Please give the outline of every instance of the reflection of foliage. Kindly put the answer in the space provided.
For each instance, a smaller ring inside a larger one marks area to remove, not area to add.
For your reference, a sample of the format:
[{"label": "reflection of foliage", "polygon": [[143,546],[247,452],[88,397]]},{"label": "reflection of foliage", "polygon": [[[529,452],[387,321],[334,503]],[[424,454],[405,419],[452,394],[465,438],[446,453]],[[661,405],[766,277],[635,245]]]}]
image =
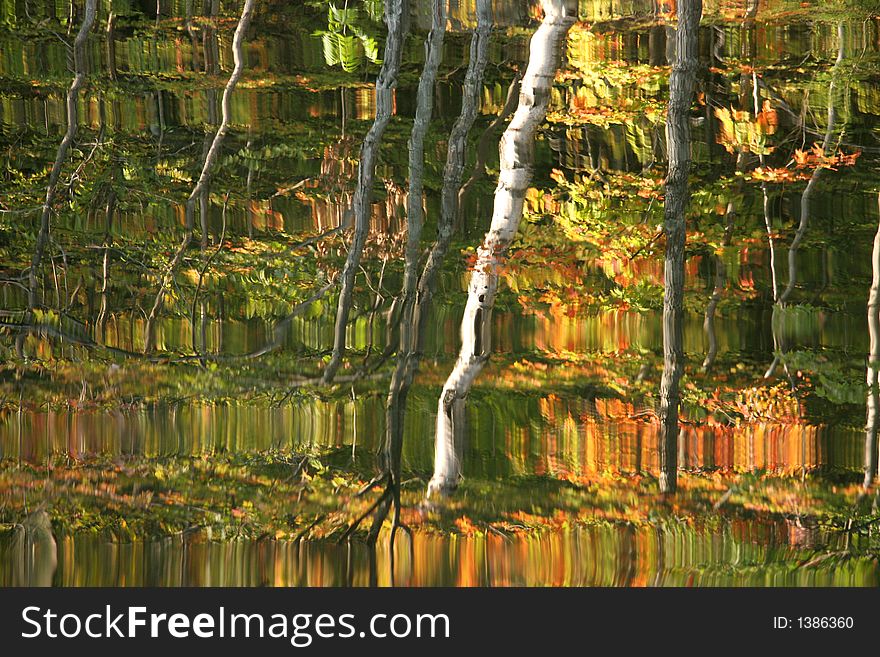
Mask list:
[{"label": "reflection of foliage", "polygon": [[[379,57],[379,43],[376,37],[368,32],[366,28],[359,24],[360,13],[357,8],[339,8],[330,3],[328,14],[328,30],[315,33],[321,36],[325,61],[329,67],[339,65],[347,72],[355,72],[362,69],[368,61],[374,64],[382,63]],[[377,9],[378,2],[369,2],[366,11],[375,21],[375,14],[379,13]]]},{"label": "reflection of foliage", "polygon": [[[179,204],[193,186],[206,126],[206,102],[219,80],[187,65],[165,66],[195,53],[186,41],[152,44],[154,28],[126,36],[128,73],[112,83],[96,71],[90,79],[94,102],[110,113],[103,145],[88,155],[99,134],[94,115],[80,129],[80,154],[63,171],[64,196],[56,203],[48,300],[56,307],[34,310],[31,319],[47,331],[27,337],[28,363],[13,352],[12,330],[0,329],[0,417],[23,409],[126,410],[183,397],[254,408],[290,391],[291,380],[320,373],[334,296],[317,300],[293,322],[285,349],[253,361],[189,360],[191,303],[198,285],[214,347],[223,354],[242,353],[271,333],[272,326],[340,267],[346,240],[328,238],[308,249],[290,246],[334,223],[350,192],[364,120],[349,122],[346,148],[336,148],[338,115],[320,92],[345,88],[361,119],[372,115],[363,69],[378,62],[382,0],[350,0],[342,9],[316,1],[295,28],[298,43],[328,22],[293,71],[270,39],[254,45],[266,68],[251,71],[233,100],[233,120],[209,198],[215,238],[222,206],[229,223],[221,248],[209,262],[196,248],[186,253],[162,313],[165,362],[119,361],[52,338],[49,328],[86,341],[93,332],[102,254],[109,253],[110,344],[136,343],[143,298],[152,296],[180,235]],[[464,535],[559,528],[562,523],[596,523],[597,518],[648,525],[653,482],[621,475],[606,482],[590,470],[573,468],[587,429],[598,426],[590,412],[570,413],[559,397],[637,399],[611,423],[648,436],[657,423],[631,416],[656,405],[660,335],[655,312],[662,295],[663,123],[669,67],[636,63],[623,49],[627,27],[603,44],[584,22],[571,32],[568,68],[558,74],[540,154],[560,154],[560,163],[542,157],[526,199],[526,217],[502,274],[508,291],[496,305],[498,328],[505,340],[473,394],[474,436],[492,435],[503,426],[510,446],[477,469],[472,463],[462,492],[488,501],[486,510],[469,500],[447,518],[429,520]],[[843,336],[825,319],[867,293],[867,252],[877,220],[848,192],[843,213],[826,187],[875,185],[875,171],[854,153],[814,147],[799,123],[825,106],[824,32],[815,33],[816,57],[798,66],[761,67],[761,84],[778,90],[756,115],[734,49],[694,109],[695,160],[688,217],[687,374],[682,382],[684,428],[753,435],[760,422],[806,430],[826,418],[854,426],[866,392],[862,351],[834,351],[837,339],[856,346],[861,336]],[[265,453],[130,463],[128,473],[109,462],[58,474],[60,500],[50,513],[64,527],[131,534],[173,532],[201,523],[227,535],[292,537],[354,490],[368,473],[336,470],[325,454],[312,455],[291,483],[287,479],[304,454]],[[10,307],[35,240],[30,214],[45,193],[45,174],[60,139],[58,112],[37,123],[36,98],[52,109],[70,81],[65,49],[50,46],[41,51],[40,79],[32,80],[32,55],[8,57],[4,71],[7,157],[0,217],[0,273],[10,281]],[[373,348],[373,298],[400,288],[400,211],[410,123],[403,115],[388,128],[382,148],[385,192],[376,194],[372,232],[356,304],[361,314],[351,329],[352,352]],[[770,228],[779,255],[797,225],[790,212],[815,168],[853,168],[818,185],[813,220],[801,246],[797,296],[806,299],[821,276],[824,285],[810,301],[775,310],[791,350],[781,356],[793,376],[762,380],[769,349],[763,317],[771,300],[762,188],[769,190]],[[682,505],[690,522],[731,487],[730,507],[800,515],[786,482],[718,476],[684,478]],[[450,256],[430,340],[441,365],[421,372],[432,388],[413,396],[418,418],[429,419],[449,364],[444,353],[461,301],[461,264]],[[871,85],[874,65],[866,59],[854,84],[858,107],[840,107],[848,145],[874,130],[878,98]],[[707,296],[716,284],[723,293],[717,306],[720,352],[711,376],[695,371]],[[427,204],[437,198],[448,126],[432,123],[428,143],[437,144],[439,156],[426,158]],[[487,77],[483,87],[482,119],[501,111],[506,85]],[[288,523],[279,510],[309,477],[305,515]],[[506,468],[528,474],[547,462],[548,477],[492,483],[482,474]],[[571,446],[564,459],[536,457],[554,431]],[[7,475],[10,491],[45,480],[46,472],[26,469]],[[111,249],[103,248],[105,203],[111,190],[117,198]],[[828,513],[854,496],[852,488],[814,505],[816,513]],[[146,98],[169,111],[169,97],[187,99],[183,110],[160,118]],[[312,533],[324,536],[351,521],[344,513]],[[18,104],[29,109],[20,132],[10,127]],[[147,496],[181,504],[152,510],[143,507]],[[329,391],[307,389],[296,402],[314,403]],[[819,271],[816,244],[830,252],[828,271]],[[711,490],[689,506],[688,483]],[[381,388],[365,378],[356,391],[363,398]],[[101,496],[74,490],[73,482],[101,488]],[[411,87],[420,62],[410,61],[405,74]],[[495,33],[506,53],[513,31]],[[425,441],[407,441],[406,449],[421,455]],[[725,264],[725,281],[715,283],[716,262]],[[736,173],[730,154],[748,153]],[[314,412],[316,422],[336,415],[322,407]],[[235,500],[216,494],[211,482],[234,494]],[[508,348],[518,356],[514,365],[503,366]],[[280,479],[271,500],[260,492]],[[132,2],[113,0],[117,14]],[[704,148],[718,136],[724,148]],[[20,309],[7,322],[26,319]],[[135,479],[141,493],[126,492]],[[88,156],[88,168],[72,172]]]},{"label": "reflection of foliage", "polygon": [[717,139],[729,153],[740,152],[748,152],[758,155],[767,155],[773,151],[773,147],[767,144],[767,137],[776,133],[779,122],[776,110],[771,107],[769,101],[765,101],[763,109],[753,120],[748,112],[719,108],[714,112],[719,120],[720,133]]},{"label": "reflection of foliage", "polygon": [[381,21],[384,9],[384,0],[363,0],[364,8],[372,20],[376,22]]},{"label": "reflection of foliage", "polygon": [[864,405],[867,388],[864,379],[864,369],[861,362],[851,362],[830,359],[827,354],[805,350],[799,350],[784,354],[784,361],[791,370],[795,370],[799,373],[807,372],[804,377],[815,395],[833,404]]},{"label": "reflection of foliage", "polygon": [[[63,469],[60,462],[50,466],[56,496],[51,499],[50,511],[55,529],[65,535],[83,532],[123,541],[171,534],[185,530],[200,529],[215,537],[240,538],[265,535],[280,539],[293,539],[312,530],[322,510],[338,506],[345,493],[352,495],[363,483],[351,477],[343,477],[327,464],[333,454],[316,450],[296,453],[278,449],[255,454],[238,454],[217,458],[140,458],[122,466],[97,459]],[[5,468],[0,475],[0,490],[29,488],[47,472],[44,467]],[[3,508],[0,522],[16,521],[18,509]]]}]

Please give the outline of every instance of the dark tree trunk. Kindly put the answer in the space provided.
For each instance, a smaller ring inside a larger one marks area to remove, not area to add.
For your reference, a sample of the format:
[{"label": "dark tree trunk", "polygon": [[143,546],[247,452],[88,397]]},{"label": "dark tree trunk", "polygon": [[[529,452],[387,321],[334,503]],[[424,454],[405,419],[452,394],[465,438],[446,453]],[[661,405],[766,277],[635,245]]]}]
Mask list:
[{"label": "dark tree trunk", "polygon": [[[487,61],[488,45],[492,21],[491,0],[477,0],[478,24],[471,41],[470,58],[463,88],[462,109],[450,133],[443,183],[439,234],[432,248],[425,268],[411,291],[414,298],[411,303],[404,303],[400,323],[397,360],[386,402],[386,436],[382,457],[380,481],[383,476],[387,483],[384,491],[377,504],[367,542],[374,543],[389,512],[394,511],[390,539],[392,555],[395,534],[400,525],[400,475],[407,397],[418,367],[437,274],[442,266],[448,248],[458,204],[457,192],[460,186],[465,157],[467,137],[475,119],[481,85]],[[407,249],[405,278],[414,275],[419,262],[419,250]],[[421,177],[421,163],[418,159],[410,170],[411,183],[414,175]],[[444,17],[442,4],[435,7],[435,28]],[[414,125],[412,144],[418,133]],[[420,102],[427,103],[427,97],[420,96]],[[407,238],[413,240],[413,232]]]},{"label": "dark tree trunk", "polygon": [[686,240],[686,215],[689,199],[688,179],[691,160],[690,108],[693,101],[696,73],[699,63],[698,34],[702,8],[702,0],[684,0],[678,3],[678,25],[675,32],[674,61],[670,82],[670,97],[666,127],[668,162],[668,173],[666,181],[664,227],[666,238],[666,249],[664,273],[663,332],[664,366],[660,389],[660,491],[666,493],[675,492],[677,484],[677,449],[679,430],[680,379],[682,375],[684,359],[682,337],[685,244]]}]

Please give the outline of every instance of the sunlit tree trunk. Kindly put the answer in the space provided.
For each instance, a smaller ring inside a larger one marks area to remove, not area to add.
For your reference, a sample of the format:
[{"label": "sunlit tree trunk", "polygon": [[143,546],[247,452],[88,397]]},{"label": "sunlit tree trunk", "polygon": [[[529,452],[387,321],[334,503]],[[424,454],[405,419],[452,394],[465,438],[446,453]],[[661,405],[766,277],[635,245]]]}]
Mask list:
[{"label": "sunlit tree trunk", "polygon": [[111,80],[116,81],[117,77],[116,61],[115,27],[117,15],[111,10],[108,15],[106,26],[106,45],[107,67],[108,74]]},{"label": "sunlit tree trunk", "polygon": [[331,384],[341,364],[346,348],[346,336],[354,289],[354,284],[368,232],[376,164],[383,136],[392,115],[397,77],[399,73],[405,32],[406,12],[408,8],[408,0],[385,0],[385,21],[388,32],[382,66],[375,85],[376,112],[374,121],[364,140],[361,150],[358,174],[358,183],[353,201],[354,233],[342,273],[334,334],[333,352],[324,372],[323,381]]},{"label": "sunlit tree trunk", "polygon": [[[865,444],[865,465],[864,488],[870,487],[876,478],[878,469],[878,434],[880,434],[880,224],[874,238],[872,254],[872,283],[868,297],[867,320],[870,344],[867,368],[867,414]],[[878,205],[880,205],[880,195],[878,195]]]},{"label": "sunlit tree trunk", "polygon": [[[488,45],[492,23],[491,0],[477,0],[477,26],[472,37],[468,67],[464,80],[461,111],[450,133],[444,170],[438,236],[431,249],[425,269],[418,278],[413,303],[404,305],[400,323],[397,360],[386,401],[386,434],[381,466],[387,487],[378,501],[367,541],[374,542],[390,510],[394,509],[390,540],[392,555],[395,532],[400,525],[400,472],[407,397],[419,364],[437,276],[447,253],[459,207],[458,194],[465,162],[467,138],[476,116],[482,82],[488,57]],[[406,275],[413,275],[419,262],[419,250],[408,249],[405,263]],[[410,176],[422,174],[422,166],[410,168]],[[442,18],[442,9],[435,15],[435,19]]]},{"label": "sunlit tree trunk", "polygon": [[490,228],[477,252],[477,257],[468,287],[468,297],[461,326],[462,347],[457,362],[444,387],[439,402],[436,428],[434,473],[428,487],[428,497],[445,494],[457,487],[461,474],[456,442],[464,416],[464,404],[473,382],[488,358],[490,349],[491,315],[498,286],[500,261],[516,233],[522,214],[525,195],[532,176],[534,140],[538,128],[545,117],[551,89],[566,35],[577,16],[577,2],[566,0],[543,0],[544,19],[531,40],[528,66],[522,80],[518,107],[499,144],[500,166],[499,181],[495,192],[493,215]]},{"label": "sunlit tree trunk", "polygon": [[699,63],[698,34],[702,8],[702,0],[684,0],[678,3],[678,24],[675,34],[675,55],[670,81],[670,97],[666,127],[668,170],[665,191],[664,231],[666,236],[666,249],[664,271],[663,336],[664,367],[660,387],[660,491],[666,493],[675,492],[677,484],[677,449],[679,430],[680,379],[683,371],[684,358],[682,340],[685,244],[686,240],[686,215],[689,199],[688,179],[691,160],[691,136],[689,112],[693,100],[696,72]]},{"label": "sunlit tree trunk", "polygon": [[162,307],[165,295],[193,239],[195,216],[195,205],[202,199],[204,190],[208,188],[221,147],[229,128],[230,114],[230,98],[243,72],[244,66],[243,43],[245,35],[249,27],[256,0],[246,0],[233,37],[232,47],[234,62],[233,70],[225,86],[221,102],[221,121],[206,153],[204,162],[198,180],[186,202],[185,211],[185,235],[160,283],[160,288],[155,298],[145,325],[144,350],[147,354],[155,349],[155,321]]}]

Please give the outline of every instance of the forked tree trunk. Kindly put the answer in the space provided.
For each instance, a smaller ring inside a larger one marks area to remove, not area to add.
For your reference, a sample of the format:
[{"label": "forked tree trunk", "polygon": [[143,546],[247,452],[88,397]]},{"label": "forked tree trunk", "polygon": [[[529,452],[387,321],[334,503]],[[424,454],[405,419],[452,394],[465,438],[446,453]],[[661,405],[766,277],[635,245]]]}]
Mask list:
[{"label": "forked tree trunk", "polygon": [[702,8],[702,0],[684,0],[678,3],[678,24],[675,34],[675,55],[670,81],[670,97],[666,126],[668,169],[665,190],[664,230],[666,237],[666,248],[664,272],[663,335],[664,366],[660,389],[660,472],[659,481],[661,493],[674,493],[677,485],[677,451],[679,428],[680,381],[683,370],[684,358],[682,340],[685,244],[686,240],[686,215],[689,199],[688,179],[691,162],[691,136],[689,112],[693,100],[696,72],[699,63],[698,34]]},{"label": "forked tree trunk", "polygon": [[400,516],[400,474],[406,401],[417,363],[416,344],[417,328],[414,321],[421,236],[424,220],[423,204],[424,144],[433,111],[434,88],[438,69],[442,58],[447,16],[445,0],[434,0],[432,8],[432,28],[425,43],[425,61],[417,92],[417,109],[408,147],[409,153],[407,211],[407,232],[401,316],[396,364],[386,402],[386,437],[380,464],[387,479],[386,488],[376,510],[368,538],[370,544],[376,541],[383,522],[392,507],[394,511],[391,539],[392,547]]},{"label": "forked tree trunk", "polygon": [[[441,207],[438,236],[430,252],[426,266],[413,289],[415,293],[413,302],[404,304],[400,322],[397,359],[386,402],[386,434],[381,466],[383,473],[387,478],[386,489],[376,508],[367,541],[374,543],[389,512],[394,509],[390,540],[392,554],[396,530],[400,525],[400,476],[407,397],[419,364],[437,276],[447,253],[459,208],[458,192],[464,168],[468,135],[475,119],[481,86],[487,60],[488,44],[492,23],[491,0],[477,0],[477,26],[471,40],[470,57],[463,87],[461,112],[450,133],[441,194]],[[407,248],[406,263],[406,275],[413,275],[419,262],[419,250]],[[412,191],[412,176],[421,175],[422,167],[411,167],[410,171]],[[437,12],[435,19],[446,15]],[[407,240],[412,240],[414,233],[410,233]]]},{"label": "forked tree trunk", "polygon": [[462,346],[457,362],[444,387],[439,401],[436,427],[434,473],[428,487],[428,496],[447,494],[457,487],[461,474],[456,444],[460,437],[465,412],[464,403],[474,380],[488,358],[490,350],[491,316],[497,290],[501,259],[516,234],[522,214],[525,195],[532,177],[534,141],[536,132],[545,116],[552,86],[566,34],[577,17],[577,2],[573,0],[543,0],[544,19],[531,40],[528,66],[522,80],[518,107],[500,142],[500,166],[499,181],[495,192],[493,215],[490,228],[477,252],[477,259],[469,282],[468,296],[461,327]]}]

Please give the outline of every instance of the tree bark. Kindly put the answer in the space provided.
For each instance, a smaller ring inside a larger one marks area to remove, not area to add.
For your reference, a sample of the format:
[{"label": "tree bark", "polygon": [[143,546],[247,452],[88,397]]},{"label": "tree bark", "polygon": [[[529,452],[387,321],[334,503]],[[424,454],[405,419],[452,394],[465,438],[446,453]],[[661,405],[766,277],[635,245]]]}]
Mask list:
[{"label": "tree bark", "polygon": [[674,493],[677,486],[677,449],[679,430],[680,381],[683,371],[684,359],[682,339],[685,246],[686,238],[686,213],[689,201],[688,179],[691,162],[691,136],[689,112],[693,100],[696,72],[699,62],[699,27],[702,9],[702,0],[684,0],[678,3],[678,25],[675,31],[674,62],[670,80],[670,97],[666,126],[668,165],[665,193],[664,231],[666,236],[666,249],[664,271],[663,336],[664,367],[660,387],[660,490],[664,493]]},{"label": "tree bark", "polygon": [[425,43],[425,61],[417,92],[417,109],[408,147],[409,155],[409,186],[407,200],[407,239],[397,360],[386,402],[386,435],[381,466],[387,478],[386,488],[377,506],[368,538],[369,543],[374,544],[385,518],[393,507],[394,513],[391,535],[392,547],[400,516],[400,474],[406,401],[416,367],[416,330],[413,309],[416,297],[421,235],[424,222],[423,200],[424,154],[424,143],[433,110],[434,85],[442,56],[447,17],[445,0],[434,0],[432,8],[432,28]]},{"label": "tree bark", "polygon": [[[437,276],[459,222],[465,188],[462,184],[468,135],[474,123],[479,105],[481,86],[488,58],[488,48],[493,21],[491,0],[477,0],[477,25],[471,41],[468,67],[463,85],[462,104],[460,114],[451,130],[447,148],[447,156],[443,174],[443,184],[441,190],[441,212],[437,238],[429,253],[425,267],[419,280],[416,313],[419,318],[425,318],[429,312]],[[417,348],[421,350],[421,336]]]},{"label": "tree bark", "polygon": [[97,0],[87,0],[83,20],[73,44],[74,77],[66,97],[67,129],[57,152],[55,161],[51,170],[47,186],[45,200],[42,207],[40,227],[29,271],[28,306],[29,311],[33,311],[37,303],[38,274],[49,237],[53,207],[56,196],[59,179],[70,148],[76,138],[78,126],[78,109],[79,95],[86,78],[86,56],[85,45],[95,20],[97,11]]},{"label": "tree bark", "polygon": [[469,283],[468,296],[461,327],[462,346],[457,362],[444,387],[439,402],[436,428],[434,473],[428,487],[427,496],[446,495],[457,487],[461,474],[456,444],[464,418],[464,404],[473,382],[488,358],[490,351],[491,317],[498,285],[501,259],[515,235],[522,215],[524,200],[532,175],[535,135],[546,114],[551,89],[567,32],[577,18],[577,3],[572,0],[543,0],[544,19],[531,40],[528,66],[522,80],[518,107],[500,142],[500,166],[499,181],[495,192],[493,215],[490,228],[477,252],[477,259]]},{"label": "tree bark", "polygon": [[[880,434],[880,224],[874,238],[872,254],[872,283],[868,297],[867,316],[870,345],[868,358],[866,382],[868,387],[867,396],[867,409],[865,447],[865,465],[864,488],[869,488],[876,478],[878,469],[878,434]],[[878,195],[878,205],[880,205],[880,195]]]},{"label": "tree bark", "polygon": [[[374,543],[390,511],[394,510],[389,547],[393,553],[394,536],[400,524],[400,476],[407,397],[419,364],[437,274],[445,259],[459,207],[458,190],[461,184],[468,135],[475,119],[480,90],[487,60],[488,44],[492,23],[491,0],[477,0],[478,23],[471,40],[470,57],[463,87],[462,108],[450,134],[441,195],[442,200],[438,236],[430,252],[426,266],[417,282],[413,303],[404,305],[400,321],[397,360],[386,401],[386,437],[380,465],[387,482],[385,490],[377,505],[368,537],[368,543]],[[420,259],[418,250],[407,249],[406,264],[407,275],[413,275]],[[421,172],[421,167],[411,168],[410,175]]]}]

